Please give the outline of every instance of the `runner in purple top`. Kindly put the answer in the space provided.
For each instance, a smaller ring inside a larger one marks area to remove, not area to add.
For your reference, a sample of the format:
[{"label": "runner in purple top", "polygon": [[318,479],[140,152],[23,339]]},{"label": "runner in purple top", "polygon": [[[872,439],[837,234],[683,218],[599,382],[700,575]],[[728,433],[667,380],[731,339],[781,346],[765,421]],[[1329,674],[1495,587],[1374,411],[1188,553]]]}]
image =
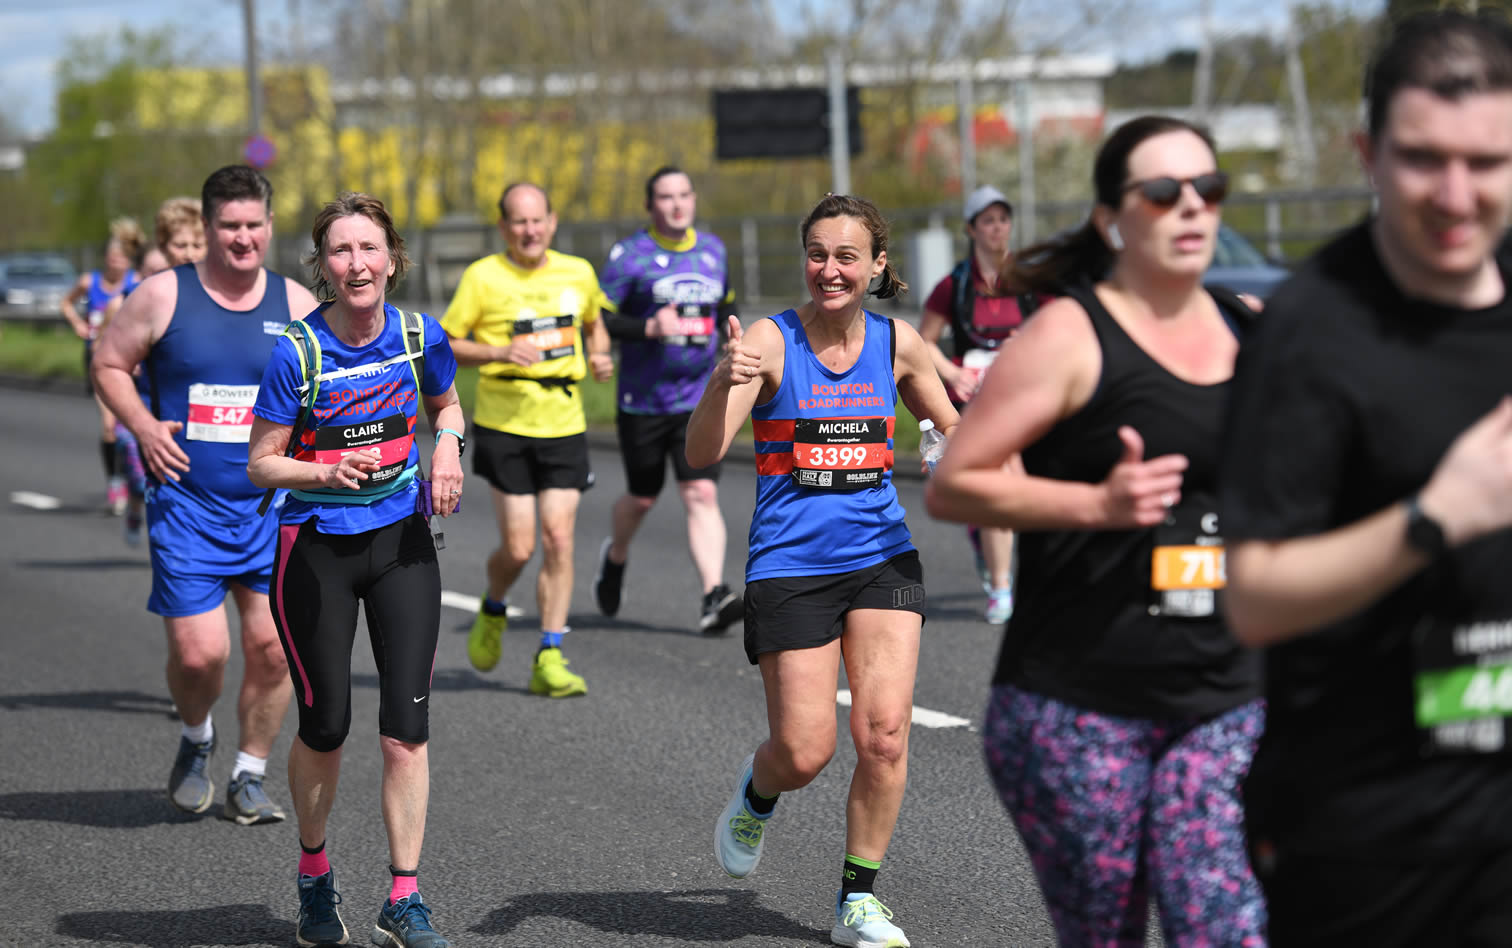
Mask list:
[{"label": "runner in purple top", "polygon": [[718,463],[702,469],[689,466],[684,455],[685,430],[718,357],[727,316],[736,314],[728,273],[726,249],[719,238],[692,228],[697,198],[688,174],[666,165],[649,176],[645,191],[651,226],[615,244],[601,272],[600,283],[613,311],[605,314],[605,326],[620,345],[617,427],[628,491],[614,505],[612,531],[601,547],[594,591],[601,613],[614,617],[620,608],[629,543],[662,489],[669,457],[687,513],[690,551],[703,591],[699,628],[705,634],[722,634],[743,612],[742,599],[722,580],[727,531],[717,501]]}]

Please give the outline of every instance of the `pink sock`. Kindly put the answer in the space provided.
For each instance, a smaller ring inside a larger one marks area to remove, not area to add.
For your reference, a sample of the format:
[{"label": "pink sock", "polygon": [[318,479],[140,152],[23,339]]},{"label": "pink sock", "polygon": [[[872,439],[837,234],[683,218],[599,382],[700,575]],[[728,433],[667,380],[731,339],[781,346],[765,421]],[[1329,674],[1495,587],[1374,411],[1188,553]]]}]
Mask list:
[{"label": "pink sock", "polygon": [[313,854],[301,850],[298,871],[300,875],[319,876],[329,872],[331,867],[323,844],[319,851]]},{"label": "pink sock", "polygon": [[392,886],[389,898],[390,903],[397,902],[416,892],[418,888],[417,876],[413,874],[407,875],[400,875],[394,874],[392,878]]}]

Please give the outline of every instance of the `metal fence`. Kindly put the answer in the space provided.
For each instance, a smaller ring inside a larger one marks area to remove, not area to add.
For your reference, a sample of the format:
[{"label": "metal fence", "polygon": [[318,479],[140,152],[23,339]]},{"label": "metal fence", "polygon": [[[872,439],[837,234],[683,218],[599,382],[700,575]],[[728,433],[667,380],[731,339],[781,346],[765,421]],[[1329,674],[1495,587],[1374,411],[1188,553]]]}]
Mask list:
[{"label": "metal fence", "polygon": [[[1299,260],[1333,233],[1361,219],[1371,207],[1371,193],[1364,189],[1233,195],[1225,205],[1225,221],[1271,259],[1283,263]],[[755,305],[783,305],[802,298],[804,293],[796,216],[748,216],[699,220],[698,227],[722,237],[729,251],[732,284],[739,299]],[[400,296],[436,308],[449,299],[466,265],[480,257],[505,248],[497,227],[472,221],[444,222],[408,239],[415,266]],[[554,244],[557,250],[585,257],[597,266],[605,260],[613,244],[646,224],[644,220],[586,221],[562,220]],[[927,228],[941,226],[954,235],[956,254],[964,253],[966,244],[958,205],[904,209],[891,213],[892,239],[889,255],[904,274],[910,273],[907,234]],[[1080,224],[1091,208],[1088,202],[1039,203],[1031,232],[1041,238]],[[918,308],[930,287],[916,287],[902,308]],[[281,253],[299,251],[290,240],[280,247],[280,263],[286,267],[295,262]],[[1030,232],[1024,220],[1017,221],[1016,239]]]},{"label": "metal fence", "polygon": [[[1225,221],[1274,261],[1284,263],[1299,260],[1333,233],[1361,219],[1371,208],[1371,192],[1363,188],[1232,195],[1224,206]],[[796,216],[748,216],[699,220],[698,228],[720,235],[729,249],[732,282],[738,298],[754,307],[787,305],[804,297]],[[505,247],[496,225],[468,219],[444,222],[406,237],[414,266],[396,296],[406,303],[437,312],[444,308],[468,263]],[[555,242],[556,249],[585,257],[599,267],[616,241],[645,226],[643,219],[560,222]],[[890,256],[904,274],[910,273],[907,235],[926,228],[941,226],[954,236],[956,254],[964,253],[965,241],[958,204],[897,210],[890,214],[893,234]],[[1048,236],[1079,224],[1089,212],[1090,202],[1038,203],[1032,228],[1022,218],[1016,222],[1015,241]],[[275,241],[269,264],[285,274],[306,276],[302,256],[308,252],[307,237],[288,233]],[[71,255],[84,271],[98,265],[99,248],[82,248]],[[931,287],[917,287],[895,308],[917,310]]]}]

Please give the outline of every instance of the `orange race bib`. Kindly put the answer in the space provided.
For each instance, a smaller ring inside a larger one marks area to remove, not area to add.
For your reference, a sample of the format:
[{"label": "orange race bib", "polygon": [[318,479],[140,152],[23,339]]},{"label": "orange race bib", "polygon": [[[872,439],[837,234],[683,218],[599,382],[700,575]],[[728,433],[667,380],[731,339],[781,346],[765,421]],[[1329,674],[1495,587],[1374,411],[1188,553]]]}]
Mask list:
[{"label": "orange race bib", "polygon": [[577,335],[574,316],[570,315],[518,319],[513,322],[513,338],[527,341],[540,351],[542,359],[547,361],[575,355]]},{"label": "orange race bib", "polygon": [[1226,585],[1225,547],[1218,531],[1217,514],[1197,508],[1182,505],[1168,513],[1166,522],[1155,528],[1150,573],[1150,614],[1178,618],[1208,618],[1217,615],[1219,593]]}]

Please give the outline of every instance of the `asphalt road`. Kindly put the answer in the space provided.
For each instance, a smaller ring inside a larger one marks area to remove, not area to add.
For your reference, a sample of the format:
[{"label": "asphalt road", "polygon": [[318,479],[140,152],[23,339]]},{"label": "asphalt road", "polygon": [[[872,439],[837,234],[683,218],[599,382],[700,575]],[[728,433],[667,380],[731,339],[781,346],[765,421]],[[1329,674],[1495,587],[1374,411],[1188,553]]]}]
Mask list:
[{"label": "asphalt road", "polygon": [[[514,598],[530,614],[513,622],[499,668],[477,675],[466,661],[467,611],[445,608],[434,679],[429,825],[419,881],[439,927],[457,945],[797,946],[826,944],[843,845],[844,798],[853,762],[845,707],[837,706],[841,749],[815,784],[783,798],[758,872],[743,881],[724,877],[711,854],[712,827],[744,757],[766,733],[760,676],[745,660],[738,631],[716,640],[694,636],[699,592],[675,495],[667,491],[632,548],[626,602],[617,621],[598,617],[589,590],[596,552],[623,478],[616,454],[594,451],[598,485],[583,497],[575,560],[578,573],[567,653],[590,687],[586,698],[554,702],[525,691],[538,631],[530,566]],[[166,802],[165,783],[179,735],[164,686],[161,621],[144,610],[150,576],[146,553],[123,545],[119,520],[104,516],[94,405],[76,393],[7,391],[0,419],[0,644],[0,886],[7,905],[0,943],[15,945],[283,946],[293,944],[297,836],[292,822],[252,828],[179,814]],[[917,946],[1021,946],[1054,942],[1033,875],[983,770],[978,733],[998,637],[978,616],[983,604],[962,529],[932,522],[923,511],[918,481],[899,485],[926,568],[929,604],[915,703],[970,724],[913,728],[909,791],[877,888]],[[354,722],[328,843],[355,943],[364,943],[387,889],[387,848],[379,814],[376,675],[365,635],[359,632],[354,657]],[[464,515],[447,522],[442,586],[469,596],[483,590],[483,559],[496,538],[481,482],[473,480]],[[726,573],[739,583],[755,482],[747,463],[728,467],[720,496],[731,530]],[[222,743],[211,773],[223,785],[234,757],[236,657],[215,716]],[[270,765],[268,789],[287,805],[285,762],[295,718],[290,714]],[[53,511],[18,504],[16,491],[56,498]]]}]

